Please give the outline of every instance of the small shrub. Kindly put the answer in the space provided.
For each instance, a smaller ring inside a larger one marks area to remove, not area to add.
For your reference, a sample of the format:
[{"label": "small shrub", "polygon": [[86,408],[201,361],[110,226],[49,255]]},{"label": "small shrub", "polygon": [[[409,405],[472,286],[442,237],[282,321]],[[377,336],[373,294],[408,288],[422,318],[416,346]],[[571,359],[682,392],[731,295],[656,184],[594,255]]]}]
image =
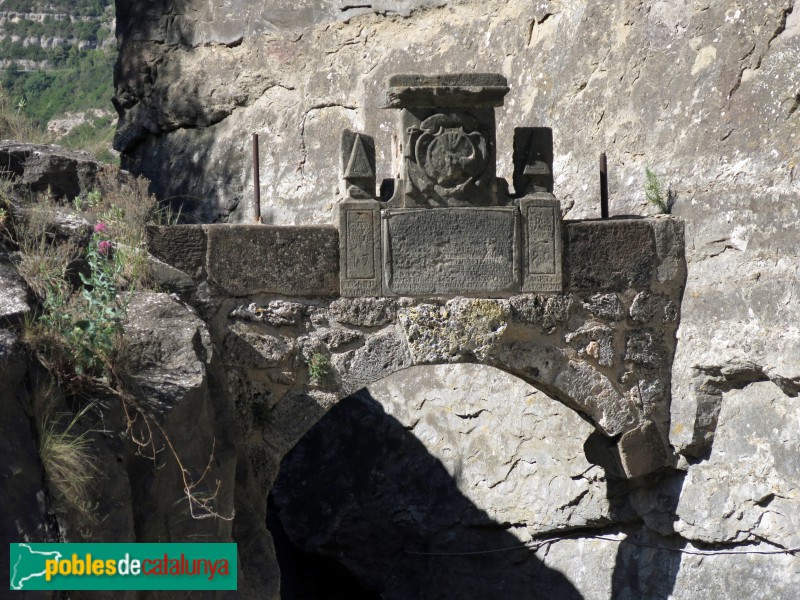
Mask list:
[{"label": "small shrub", "polygon": [[329,373],[330,361],[327,356],[318,352],[314,352],[307,361],[307,365],[310,379],[315,382],[318,382],[324,379]]},{"label": "small shrub", "polygon": [[652,171],[647,166],[645,169],[645,197],[648,203],[656,207],[663,214],[670,214],[674,202],[674,195],[672,191],[669,187],[665,190],[661,179]]}]

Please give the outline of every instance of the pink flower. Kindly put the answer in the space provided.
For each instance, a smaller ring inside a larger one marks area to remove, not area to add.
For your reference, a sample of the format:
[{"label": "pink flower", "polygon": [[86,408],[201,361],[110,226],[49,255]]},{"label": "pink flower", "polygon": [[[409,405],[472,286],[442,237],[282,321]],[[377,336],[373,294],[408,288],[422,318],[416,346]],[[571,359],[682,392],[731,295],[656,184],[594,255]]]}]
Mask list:
[{"label": "pink flower", "polygon": [[109,228],[108,227],[105,223],[101,222],[97,222],[94,227],[94,232],[97,233],[101,233],[107,230]]},{"label": "pink flower", "polygon": [[98,250],[100,254],[107,254],[112,247],[112,243],[111,242],[106,240],[103,240],[98,243]]}]

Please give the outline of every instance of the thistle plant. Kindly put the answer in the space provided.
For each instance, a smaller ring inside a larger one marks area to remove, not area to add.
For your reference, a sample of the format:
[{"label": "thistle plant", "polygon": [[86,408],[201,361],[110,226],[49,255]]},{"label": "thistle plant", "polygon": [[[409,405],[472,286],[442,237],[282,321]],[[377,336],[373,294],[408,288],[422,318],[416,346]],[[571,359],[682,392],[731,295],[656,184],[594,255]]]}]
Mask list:
[{"label": "thistle plant", "polygon": [[89,268],[89,276],[79,274],[84,286],[80,293],[84,304],[83,318],[75,322],[73,332],[75,347],[78,351],[76,363],[76,372],[80,374],[87,369],[91,371],[102,370],[113,351],[116,337],[122,333],[122,318],[124,308],[117,299],[117,290],[116,281],[122,270],[122,265],[114,259],[112,242],[107,237],[109,230],[105,223],[99,221],[94,228],[94,232],[87,251],[86,258]]},{"label": "thistle plant", "polygon": [[117,337],[123,333],[122,323],[125,307],[117,297],[117,280],[123,267],[114,257],[114,245],[109,238],[110,230],[104,222],[97,222],[85,255],[89,275],[80,272],[80,279],[83,285],[79,294],[72,294],[62,286],[51,285],[47,287],[42,303],[42,314],[33,326],[34,334],[51,364],[64,374],[98,376],[103,374],[109,365]]}]

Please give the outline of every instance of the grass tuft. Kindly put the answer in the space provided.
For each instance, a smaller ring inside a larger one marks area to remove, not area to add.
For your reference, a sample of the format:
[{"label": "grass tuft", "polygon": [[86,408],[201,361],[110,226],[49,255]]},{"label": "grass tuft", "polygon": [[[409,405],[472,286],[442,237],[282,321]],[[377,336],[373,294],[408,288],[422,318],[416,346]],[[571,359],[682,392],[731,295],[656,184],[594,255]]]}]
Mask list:
[{"label": "grass tuft", "polygon": [[46,396],[44,400],[46,408],[41,419],[40,428],[39,453],[48,483],[48,488],[55,498],[59,502],[68,510],[88,514],[92,503],[92,481],[101,474],[95,463],[96,457],[92,450],[91,434],[96,430],[90,428],[81,430],[79,423],[84,416],[93,408],[93,404],[88,404],[75,414],[54,412],[54,406],[59,403],[60,397],[54,386],[50,385],[36,392]]}]

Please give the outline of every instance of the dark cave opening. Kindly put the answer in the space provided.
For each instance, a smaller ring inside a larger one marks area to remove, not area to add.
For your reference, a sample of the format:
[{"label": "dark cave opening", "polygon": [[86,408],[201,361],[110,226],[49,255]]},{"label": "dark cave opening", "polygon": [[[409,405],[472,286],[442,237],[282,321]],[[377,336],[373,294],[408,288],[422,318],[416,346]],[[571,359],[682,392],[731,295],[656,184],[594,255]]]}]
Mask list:
[{"label": "dark cave opening", "polygon": [[267,527],[272,535],[281,576],[280,592],[282,600],[380,600],[380,595],[361,586],[356,578],[334,559],[317,554],[305,552],[291,542],[281,522],[279,510],[271,494],[268,500]]}]

